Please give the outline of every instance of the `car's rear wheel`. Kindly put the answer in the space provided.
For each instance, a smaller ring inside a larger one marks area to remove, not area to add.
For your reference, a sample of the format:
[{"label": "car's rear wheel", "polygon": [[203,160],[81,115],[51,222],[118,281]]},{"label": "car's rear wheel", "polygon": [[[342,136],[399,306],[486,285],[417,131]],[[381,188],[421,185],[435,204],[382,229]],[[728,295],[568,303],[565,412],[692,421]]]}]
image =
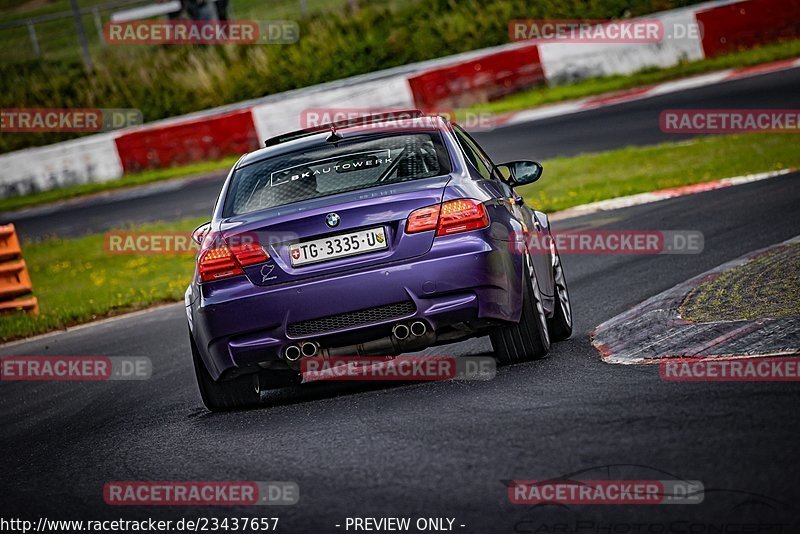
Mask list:
[{"label": "car's rear wheel", "polygon": [[226,381],[215,381],[208,372],[202,360],[192,335],[189,335],[196,376],[198,385],[203,402],[208,409],[216,412],[253,407],[259,404],[260,398],[260,387],[257,373],[245,375]]},{"label": "car's rear wheel", "polygon": [[506,364],[540,358],[546,355],[550,347],[550,341],[546,315],[533,269],[526,264],[524,268],[523,298],[522,311],[519,323],[497,329],[489,335],[491,339],[496,358],[500,364]]},{"label": "car's rear wheel", "polygon": [[550,335],[553,341],[557,341],[564,340],[570,337],[572,333],[572,311],[567,284],[560,258],[556,250],[553,271],[556,295],[555,302],[555,308],[553,316],[549,321],[549,325]]}]

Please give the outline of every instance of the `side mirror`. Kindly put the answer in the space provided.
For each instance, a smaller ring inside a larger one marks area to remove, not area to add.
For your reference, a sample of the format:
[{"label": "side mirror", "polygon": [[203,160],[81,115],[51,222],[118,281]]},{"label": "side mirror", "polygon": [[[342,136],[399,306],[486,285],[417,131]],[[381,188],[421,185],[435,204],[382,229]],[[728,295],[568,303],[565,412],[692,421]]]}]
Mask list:
[{"label": "side mirror", "polygon": [[539,162],[533,161],[514,161],[499,165],[498,164],[497,169],[509,185],[513,187],[530,184],[538,180],[541,176],[543,172],[543,167]]},{"label": "side mirror", "polygon": [[206,222],[197,227],[191,234],[192,240],[197,244],[202,246],[203,241],[211,228],[211,222]]}]

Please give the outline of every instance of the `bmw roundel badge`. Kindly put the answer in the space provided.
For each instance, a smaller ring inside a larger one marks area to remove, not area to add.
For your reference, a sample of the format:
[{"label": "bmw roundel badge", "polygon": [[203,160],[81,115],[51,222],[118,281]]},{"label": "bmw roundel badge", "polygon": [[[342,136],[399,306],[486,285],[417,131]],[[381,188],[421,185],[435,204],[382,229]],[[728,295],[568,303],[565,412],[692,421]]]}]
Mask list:
[{"label": "bmw roundel badge", "polygon": [[338,214],[334,213],[330,213],[328,214],[327,214],[325,219],[326,223],[329,227],[333,228],[339,225],[340,221],[340,218]]}]

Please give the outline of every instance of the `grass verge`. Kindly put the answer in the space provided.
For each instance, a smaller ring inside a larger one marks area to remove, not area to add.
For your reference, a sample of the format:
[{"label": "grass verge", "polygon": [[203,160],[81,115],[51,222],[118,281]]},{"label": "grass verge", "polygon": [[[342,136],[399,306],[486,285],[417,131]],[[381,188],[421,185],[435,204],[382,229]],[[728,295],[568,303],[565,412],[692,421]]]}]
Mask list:
[{"label": "grass verge", "polygon": [[[162,303],[180,301],[194,269],[193,256],[189,254],[166,256],[146,255],[114,255],[106,252],[104,234],[79,238],[51,240],[23,245],[23,251],[41,311],[39,316],[20,314],[0,316],[0,340],[5,341],[26,337]],[[134,231],[184,231],[188,234],[204,220],[187,220],[170,223],[154,224],[136,227]]]},{"label": "grass verge", "polygon": [[[41,310],[41,316],[16,315],[0,317],[0,340],[5,341],[29,336],[161,303],[181,300],[193,270],[193,259],[190,255],[176,256],[145,256],[111,255],[106,253],[103,234],[74,239],[55,239],[22,245]],[[690,184],[738,175],[800,166],[800,153],[796,149],[796,138],[790,134],[750,134],[745,135],[699,138],[692,141],[639,148],[628,148],[601,153],[545,161],[545,176],[540,182],[518,189],[532,204],[546,212],[595,201],[663,188]],[[136,231],[173,231],[190,232],[202,219],[139,226]]]},{"label": "grass verge", "polygon": [[746,320],[766,318],[777,318],[793,315],[800,315],[800,300],[796,299],[800,291],[800,279],[797,275],[800,270],[800,244],[796,243],[776,248],[759,256],[744,264],[724,272],[714,279],[695,288],[681,305],[680,310],[681,317],[696,322]]},{"label": "grass verge", "polygon": [[729,177],[789,168],[800,168],[800,153],[797,149],[796,134],[753,134],[701,137],[687,141],[643,147],[632,147],[603,152],[549,160],[544,163],[545,170],[542,181],[516,189],[529,203],[545,211],[555,211],[591,202],[661,189],[704,182]]}]

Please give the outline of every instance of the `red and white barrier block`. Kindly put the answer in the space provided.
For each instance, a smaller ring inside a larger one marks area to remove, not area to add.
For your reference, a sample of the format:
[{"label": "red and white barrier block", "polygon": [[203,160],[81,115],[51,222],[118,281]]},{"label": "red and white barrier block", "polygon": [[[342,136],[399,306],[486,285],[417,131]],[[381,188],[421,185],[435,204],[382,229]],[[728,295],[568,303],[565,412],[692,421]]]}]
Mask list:
[{"label": "red and white barrier block", "polygon": [[123,169],[116,146],[113,133],[103,133],[42,147],[27,149],[0,155],[0,197],[4,198],[64,187],[78,184],[99,182],[116,179],[123,176]]},{"label": "red and white barrier block", "polygon": [[240,154],[257,149],[260,143],[254,123],[251,108],[228,112],[188,119],[169,121],[155,127],[147,126],[122,133],[115,140],[117,152],[125,173],[137,172],[144,169],[161,168],[203,161],[217,160],[225,156]]},{"label": "red and white barrier block", "polygon": [[800,0],[743,0],[710,7],[706,3],[696,7],[695,17],[704,30],[702,44],[705,57],[712,57],[738,50],[771,43],[782,40],[800,38]]}]

